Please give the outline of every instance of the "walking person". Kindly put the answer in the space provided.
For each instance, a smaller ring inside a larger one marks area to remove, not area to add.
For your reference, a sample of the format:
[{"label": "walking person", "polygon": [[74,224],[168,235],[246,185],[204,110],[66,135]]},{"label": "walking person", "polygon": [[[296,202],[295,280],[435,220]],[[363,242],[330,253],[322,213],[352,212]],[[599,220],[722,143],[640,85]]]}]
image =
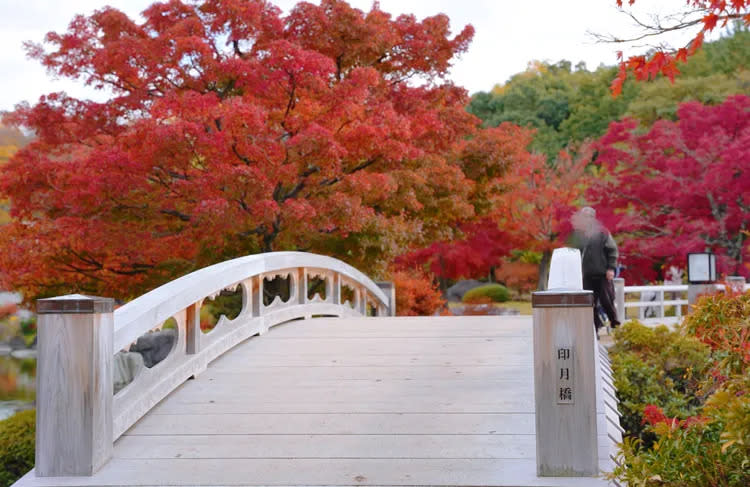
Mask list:
[{"label": "walking person", "polygon": [[594,323],[597,333],[603,324],[597,308],[600,304],[613,328],[619,326],[614,305],[614,290],[613,281],[617,264],[618,253],[617,246],[612,236],[600,223],[596,218],[596,211],[590,207],[585,207],[573,215],[572,222],[574,230],[572,237],[572,245],[581,252],[582,259],[583,289],[594,291],[594,308],[593,313]]}]

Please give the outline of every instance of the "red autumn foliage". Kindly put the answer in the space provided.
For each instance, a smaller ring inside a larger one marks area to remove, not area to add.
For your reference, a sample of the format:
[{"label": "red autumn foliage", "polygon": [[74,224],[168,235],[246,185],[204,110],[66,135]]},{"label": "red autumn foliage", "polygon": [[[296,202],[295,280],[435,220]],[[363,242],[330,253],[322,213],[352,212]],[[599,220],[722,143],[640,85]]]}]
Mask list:
[{"label": "red autumn foliage", "polygon": [[[642,422],[645,424],[655,425],[660,423],[664,423],[668,422],[668,418],[664,414],[661,408],[657,406],[653,405],[647,405],[644,409],[643,418]],[[673,422],[670,419],[669,422]]]},{"label": "red autumn foliage", "polygon": [[[687,62],[688,58],[697,52],[703,44],[705,36],[718,27],[726,27],[730,21],[738,20],[745,25],[750,25],[750,0],[686,0],[689,11],[694,17],[685,16],[673,25],[662,25],[658,23],[643,36],[659,35],[669,31],[688,29],[698,26],[699,30],[687,45],[674,50],[658,47],[651,56],[639,55],[631,56],[626,59],[622,59],[622,52],[617,54],[621,60],[618,74],[611,86],[613,96],[619,95],[628,74],[632,72],[637,80],[646,80],[653,79],[660,74],[673,81],[679,73],[678,64]],[[616,0],[618,6],[623,7],[623,0]],[[628,5],[633,5],[636,0],[628,0]]]},{"label": "red autumn foliage", "polygon": [[717,255],[717,271],[723,274],[748,275],[748,270],[743,264],[750,256],[746,242],[750,219],[750,125],[750,97],[734,95],[718,106],[705,106],[695,102],[682,104],[678,110],[679,121],[660,120],[646,134],[639,130],[637,121],[629,120],[612,123],[608,132],[598,141],[598,162],[603,170],[600,177],[593,181],[586,196],[597,208],[597,216],[612,233],[620,238],[621,260],[628,266],[624,278],[634,282],[662,279],[661,271],[671,265],[684,267],[687,253],[712,249]]},{"label": "red autumn foliage", "polygon": [[537,288],[539,274],[539,270],[537,265],[530,263],[518,261],[503,261],[495,271],[495,279],[499,282],[503,283],[506,287],[514,289],[521,293],[527,293],[532,291]]},{"label": "red autumn foliage", "polygon": [[[534,130],[504,123],[497,127],[498,138],[494,139],[495,146],[492,151],[484,150],[501,158],[496,163],[487,165],[494,172],[484,169],[480,172],[471,169],[480,157],[463,157],[465,172],[480,183],[474,193],[477,212],[486,214],[478,223],[460,226],[465,238],[438,242],[427,247],[407,254],[398,259],[399,266],[423,266],[440,278],[451,279],[483,277],[514,249],[537,251],[545,256],[540,268],[546,270],[553,249],[562,245],[562,239],[570,232],[570,217],[583,193],[585,185],[585,168],[592,151],[584,146],[575,159],[563,151],[554,163],[548,163],[544,157],[530,153],[527,149],[533,138]],[[540,280],[546,281],[546,277],[538,274]]]},{"label": "red autumn foliage", "polygon": [[322,0],[321,4],[300,3],[285,17],[269,2],[258,0],[173,0],[148,7],[140,23],[109,7],[73,19],[67,32],[47,34],[48,50],[30,43],[29,53],[57,75],[113,91],[113,97],[101,104],[56,93],[42,97],[35,106],[21,105],[4,121],[34,130],[38,137],[0,170],[0,197],[13,199],[13,220],[0,235],[2,282],[32,296],[75,290],[127,298],[190,270],[240,255],[273,250],[304,249],[340,257],[367,272],[383,271],[382,264],[411,246],[452,238],[455,222],[472,220],[486,210],[486,198],[515,151],[513,138],[503,129],[482,129],[478,119],[466,112],[467,92],[444,79],[455,56],[466,51],[474,32],[471,26],[452,36],[447,16],[438,15],[419,21],[407,14],[393,18],[376,4],[366,13],[340,0]]},{"label": "red autumn foliage", "polygon": [[[738,363],[750,364],[750,293],[739,293],[731,291],[727,293],[720,293],[704,296],[698,299],[694,310],[686,319],[684,325],[689,332],[713,350],[727,355],[730,361]],[[723,380],[720,376],[714,375],[717,381]]]},{"label": "red autumn foliage", "polygon": [[513,242],[505,232],[498,228],[496,223],[487,219],[475,224],[466,224],[461,227],[465,235],[465,239],[437,242],[426,248],[411,252],[399,257],[395,263],[401,268],[417,268],[426,270],[438,277],[446,279],[454,279],[478,277],[484,277],[491,267],[499,264],[501,258],[509,253],[513,246]]},{"label": "red autumn foliage", "polygon": [[[547,280],[546,274],[553,249],[564,246],[563,240],[571,231],[570,217],[576,209],[584,192],[587,179],[585,171],[586,165],[591,157],[591,147],[582,147],[575,159],[565,152],[561,152],[554,163],[550,163],[542,156],[535,154],[522,159],[510,168],[503,181],[502,191],[498,191],[492,198],[494,207],[491,216],[515,244],[515,248],[539,252],[543,257],[537,274],[540,288]],[[518,136],[524,139],[526,144],[530,143],[533,131],[525,129]]]},{"label": "red autumn foliage", "polygon": [[690,416],[683,420],[668,417],[664,414],[662,409],[654,405],[647,405],[644,409],[642,424],[648,424],[654,426],[660,424],[665,424],[671,428],[678,428],[676,427],[688,428],[692,426],[705,424],[708,420],[706,418],[699,416]]},{"label": "red autumn foliage", "polygon": [[396,305],[397,315],[402,316],[430,316],[442,310],[446,304],[438,287],[432,280],[424,274],[417,271],[397,271],[392,273],[391,279],[394,283],[396,290]]}]

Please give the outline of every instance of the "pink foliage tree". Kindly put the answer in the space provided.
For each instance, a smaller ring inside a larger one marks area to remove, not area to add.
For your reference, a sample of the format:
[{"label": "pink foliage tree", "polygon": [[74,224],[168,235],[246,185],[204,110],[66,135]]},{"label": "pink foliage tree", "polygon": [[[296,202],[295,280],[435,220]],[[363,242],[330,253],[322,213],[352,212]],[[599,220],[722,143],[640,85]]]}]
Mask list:
[{"label": "pink foliage tree", "polygon": [[602,166],[601,177],[592,184],[586,197],[597,205],[599,219],[623,242],[620,249],[627,268],[627,276],[637,280],[663,279],[663,270],[673,264],[684,268],[688,252],[711,250],[717,254],[718,271],[723,274],[748,275],[748,248],[746,243],[750,226],[750,106],[750,97],[734,95],[718,106],[705,106],[695,102],[685,103],[678,109],[678,121],[661,120],[644,134],[634,119],[612,123],[608,132],[600,139],[598,163]]}]

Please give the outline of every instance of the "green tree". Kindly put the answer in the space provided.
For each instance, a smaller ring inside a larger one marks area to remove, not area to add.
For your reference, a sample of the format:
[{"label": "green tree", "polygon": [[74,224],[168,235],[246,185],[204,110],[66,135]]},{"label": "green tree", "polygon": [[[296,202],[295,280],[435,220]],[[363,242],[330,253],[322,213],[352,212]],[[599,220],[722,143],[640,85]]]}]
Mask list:
[{"label": "green tree", "polygon": [[548,160],[554,160],[562,148],[572,152],[584,141],[602,136],[611,122],[627,116],[639,119],[644,126],[649,126],[658,119],[675,119],[678,104],[694,100],[709,105],[721,104],[729,95],[750,93],[750,33],[746,27],[738,25],[724,37],[706,45],[691,58],[688,64],[681,66],[683,73],[673,83],[662,75],[649,82],[624,84],[622,93],[617,97],[611,96],[610,83],[617,74],[617,66],[601,66],[592,71],[587,70],[585,64],[579,62],[573,69],[570,62],[564,60],[554,64],[535,61],[530,63],[526,71],[513,75],[507,83],[495,86],[490,92],[481,92],[473,95],[468,111],[482,119],[486,126],[493,127],[507,121],[536,130],[530,149],[545,154]]},{"label": "green tree", "polygon": [[628,89],[624,96],[614,100],[609,94],[609,84],[616,72],[615,68],[601,67],[592,72],[585,69],[585,64],[580,63],[573,69],[569,61],[564,60],[554,64],[532,61],[527,70],[513,76],[505,85],[498,85],[489,93],[475,94],[467,110],[482,119],[487,126],[496,126],[503,122],[509,122],[536,129],[535,137],[530,147],[533,151],[545,154],[549,160],[554,160],[560,151],[586,139],[598,137],[605,133],[609,122],[623,115],[629,102],[637,93],[638,87]]}]

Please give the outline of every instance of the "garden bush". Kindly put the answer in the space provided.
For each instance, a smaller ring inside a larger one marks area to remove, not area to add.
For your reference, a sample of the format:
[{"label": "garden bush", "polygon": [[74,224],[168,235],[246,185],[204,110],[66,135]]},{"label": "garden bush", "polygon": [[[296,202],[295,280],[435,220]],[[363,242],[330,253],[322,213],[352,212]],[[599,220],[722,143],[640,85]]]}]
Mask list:
[{"label": "garden bush", "polygon": [[0,422],[0,487],[8,487],[34,467],[35,451],[35,410],[26,410],[18,413]]},{"label": "garden bush", "polygon": [[610,476],[626,484],[645,487],[675,485],[693,487],[711,486],[744,487],[750,485],[750,324],[750,295],[715,295],[700,299],[679,330],[670,331],[664,327],[649,329],[638,323],[628,323],[615,332],[615,344],[610,351],[616,388],[621,401],[622,423],[627,432],[618,456],[619,465]]},{"label": "garden bush", "polygon": [[462,301],[465,303],[470,303],[485,302],[488,297],[493,302],[507,302],[510,298],[510,293],[507,288],[499,284],[488,284],[486,285],[480,286],[470,290],[464,294]]},{"label": "garden bush", "polygon": [[519,261],[503,262],[495,271],[495,279],[503,283],[509,288],[514,290],[519,294],[526,294],[536,289],[538,282],[539,275],[538,268],[538,263],[534,263]]},{"label": "garden bush", "polygon": [[398,271],[393,273],[392,277],[396,290],[396,311],[399,316],[428,316],[433,315],[441,311],[445,307],[446,303],[437,285],[426,275],[419,271],[413,270],[411,271]]}]

